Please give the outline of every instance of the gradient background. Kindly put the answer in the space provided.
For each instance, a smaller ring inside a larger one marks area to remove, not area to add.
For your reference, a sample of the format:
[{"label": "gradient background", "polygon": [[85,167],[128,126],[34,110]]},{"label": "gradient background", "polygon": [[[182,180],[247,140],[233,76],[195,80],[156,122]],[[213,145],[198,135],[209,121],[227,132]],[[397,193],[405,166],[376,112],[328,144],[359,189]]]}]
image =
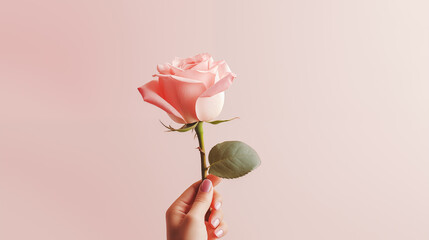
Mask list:
[{"label": "gradient background", "polygon": [[259,152],[263,162],[259,169],[241,179],[224,181],[218,188],[224,199],[225,220],[229,223],[231,233],[224,239],[294,239],[299,240],[386,239],[429,240],[429,2],[425,0],[336,0],[234,1],[230,0],[140,1],[52,1],[0,1],[0,240],[70,240],[165,239],[164,212],[176,197],[189,185],[200,177],[197,143],[192,134],[166,133],[158,120],[172,123],[165,113],[143,101],[136,88],[152,79],[157,64],[207,51],[217,59],[225,59],[238,77],[227,93],[222,119],[240,116],[239,120],[217,126],[205,126],[207,148],[225,140],[243,140]]}]

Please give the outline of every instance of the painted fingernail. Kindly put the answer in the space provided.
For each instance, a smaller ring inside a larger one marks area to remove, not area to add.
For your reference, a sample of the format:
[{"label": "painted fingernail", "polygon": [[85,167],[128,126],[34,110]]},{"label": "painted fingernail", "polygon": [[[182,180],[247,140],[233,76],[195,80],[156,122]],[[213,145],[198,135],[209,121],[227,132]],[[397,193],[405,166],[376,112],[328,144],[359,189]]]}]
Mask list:
[{"label": "painted fingernail", "polygon": [[212,226],[215,228],[219,225],[220,221],[218,218],[214,219],[212,222]]},{"label": "painted fingernail", "polygon": [[208,179],[205,179],[202,183],[200,187],[200,190],[203,192],[209,192],[212,186],[212,182]]},{"label": "painted fingernail", "polygon": [[217,202],[214,207],[216,209],[214,210],[219,210],[222,204],[220,203],[222,202]]},{"label": "painted fingernail", "polygon": [[215,232],[216,237],[221,237],[223,235],[223,231],[224,230],[220,229],[216,231]]}]

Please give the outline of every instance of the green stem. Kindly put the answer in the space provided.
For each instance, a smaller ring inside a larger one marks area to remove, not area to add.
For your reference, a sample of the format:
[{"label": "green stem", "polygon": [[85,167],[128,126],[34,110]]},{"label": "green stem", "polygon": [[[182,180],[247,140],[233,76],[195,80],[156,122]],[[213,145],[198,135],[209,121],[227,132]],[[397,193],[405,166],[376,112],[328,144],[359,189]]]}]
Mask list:
[{"label": "green stem", "polygon": [[201,168],[202,180],[204,180],[207,176],[208,169],[207,167],[205,149],[204,145],[203,128],[203,123],[204,122],[200,121],[195,128],[196,133],[198,138],[199,143],[199,147],[201,160]]}]

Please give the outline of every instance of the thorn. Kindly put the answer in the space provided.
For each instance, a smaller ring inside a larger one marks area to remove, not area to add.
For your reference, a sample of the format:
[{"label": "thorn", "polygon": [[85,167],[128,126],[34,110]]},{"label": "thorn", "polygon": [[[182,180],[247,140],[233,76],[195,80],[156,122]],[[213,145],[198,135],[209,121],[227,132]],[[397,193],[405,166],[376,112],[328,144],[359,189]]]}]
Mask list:
[{"label": "thorn", "polygon": [[199,147],[195,148],[197,149],[201,152],[205,154],[205,152]]}]

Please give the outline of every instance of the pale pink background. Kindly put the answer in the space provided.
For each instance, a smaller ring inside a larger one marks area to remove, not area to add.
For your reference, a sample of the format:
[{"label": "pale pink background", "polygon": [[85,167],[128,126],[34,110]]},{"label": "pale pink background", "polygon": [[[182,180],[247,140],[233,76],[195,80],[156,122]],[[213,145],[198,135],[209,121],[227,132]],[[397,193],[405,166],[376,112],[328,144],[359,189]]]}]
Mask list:
[{"label": "pale pink background", "polygon": [[173,123],[162,111],[142,101],[136,87],[150,80],[157,64],[169,61],[176,56],[184,57],[207,51],[219,59],[225,59],[238,77],[227,93],[225,106],[220,118],[241,117],[231,123],[206,127],[206,144],[210,147],[223,140],[243,140],[258,150],[263,162],[259,169],[242,179],[224,181],[218,189],[223,194],[225,217],[231,229],[226,239],[258,239],[331,240],[356,239],[429,240],[429,3],[425,0],[360,0],[352,1],[336,0],[234,1],[230,0],[142,1],[44,1],[17,0],[0,2],[0,240],[70,240],[165,239],[164,212],[173,200],[190,184],[200,177],[197,144],[191,134],[165,133],[158,120]]}]

